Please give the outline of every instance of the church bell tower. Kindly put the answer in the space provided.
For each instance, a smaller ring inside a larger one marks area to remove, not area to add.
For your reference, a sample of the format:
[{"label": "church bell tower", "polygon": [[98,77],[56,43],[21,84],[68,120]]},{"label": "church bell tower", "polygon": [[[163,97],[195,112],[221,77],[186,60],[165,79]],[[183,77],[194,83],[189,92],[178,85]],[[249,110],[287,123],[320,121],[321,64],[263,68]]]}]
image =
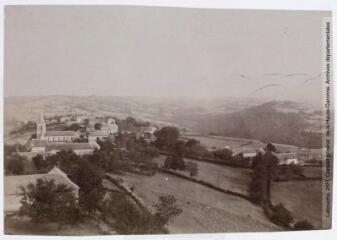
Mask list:
[{"label": "church bell tower", "polygon": [[46,125],[43,114],[41,114],[39,119],[36,124],[37,126],[37,139],[44,139],[44,138],[46,131]]}]

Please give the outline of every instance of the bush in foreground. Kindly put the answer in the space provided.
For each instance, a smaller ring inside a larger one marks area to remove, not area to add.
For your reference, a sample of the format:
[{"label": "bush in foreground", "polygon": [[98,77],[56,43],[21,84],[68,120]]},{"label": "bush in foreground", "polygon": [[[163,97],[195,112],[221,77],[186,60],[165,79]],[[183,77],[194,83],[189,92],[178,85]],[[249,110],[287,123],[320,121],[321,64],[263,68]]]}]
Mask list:
[{"label": "bush in foreground", "polygon": [[309,221],[305,220],[303,220],[296,222],[294,225],[294,230],[313,230],[315,229],[313,225],[313,223],[312,225]]},{"label": "bush in foreground", "polygon": [[271,218],[271,221],[276,224],[280,226],[288,228],[293,219],[291,212],[287,209],[285,207],[282,203],[280,203],[273,208],[273,214]]}]

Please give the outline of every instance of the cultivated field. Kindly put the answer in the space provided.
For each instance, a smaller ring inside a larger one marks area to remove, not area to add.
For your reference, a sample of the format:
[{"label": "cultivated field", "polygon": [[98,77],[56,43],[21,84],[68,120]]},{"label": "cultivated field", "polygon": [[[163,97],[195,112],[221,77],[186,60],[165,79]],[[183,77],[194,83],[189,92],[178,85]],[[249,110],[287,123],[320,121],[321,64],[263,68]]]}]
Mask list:
[{"label": "cultivated field", "polygon": [[294,217],[295,221],[301,220],[305,219],[313,223],[316,228],[320,228],[322,219],[322,181],[290,181],[288,182],[283,182],[273,183],[272,188],[272,200],[273,204],[282,203],[291,211]]},{"label": "cultivated field", "polygon": [[254,205],[243,199],[215,191],[204,186],[173,176],[161,173],[158,173],[152,177],[143,176],[132,174],[128,174],[122,177],[127,185],[134,187],[134,192],[150,207],[154,205],[158,200],[159,196],[173,194],[177,200],[177,205],[184,211],[174,221],[170,223],[169,228],[170,233],[195,233],[218,232],[259,231],[275,231],[281,229],[268,221],[264,215],[260,207]]}]

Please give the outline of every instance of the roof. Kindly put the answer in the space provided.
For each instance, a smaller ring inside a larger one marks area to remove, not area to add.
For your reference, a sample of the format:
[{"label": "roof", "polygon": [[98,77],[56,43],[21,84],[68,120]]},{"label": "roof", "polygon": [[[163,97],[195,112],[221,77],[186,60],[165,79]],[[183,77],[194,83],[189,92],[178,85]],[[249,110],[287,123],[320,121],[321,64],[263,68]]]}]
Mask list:
[{"label": "roof", "polygon": [[77,136],[77,133],[73,131],[47,131],[45,134],[45,136]]},{"label": "roof", "polygon": [[22,175],[14,176],[5,176],[4,180],[5,184],[4,190],[5,194],[5,211],[17,211],[21,205],[20,201],[21,199],[20,195],[22,191],[21,187],[26,187],[30,184],[35,184],[39,178],[49,181],[53,179],[56,184],[63,184],[70,187],[74,190],[79,190],[79,187],[67,177],[67,175],[58,168],[54,167],[50,172],[43,174]]},{"label": "roof", "polygon": [[107,136],[109,135],[105,132],[99,131],[94,131],[89,133],[89,137],[96,136]]},{"label": "roof", "polygon": [[244,155],[242,156],[247,157],[254,157],[258,154],[255,152],[247,152],[242,154]]},{"label": "roof", "polygon": [[90,144],[86,142],[87,143],[49,143],[47,146],[47,151],[60,150],[90,150],[95,148]]},{"label": "roof", "polygon": [[47,140],[33,139],[32,139],[31,143],[33,147],[46,147],[47,143]]},{"label": "roof", "polygon": [[55,181],[55,184],[63,184],[74,189],[79,189],[79,187],[69,179],[69,178],[59,174],[51,174],[47,173],[45,174],[41,174],[23,175],[9,176],[5,176],[4,183],[5,181],[5,195],[14,195],[19,194],[23,191],[21,191],[21,186],[25,187],[32,183],[33,184],[35,184],[37,180],[41,178],[48,181],[53,180]]}]

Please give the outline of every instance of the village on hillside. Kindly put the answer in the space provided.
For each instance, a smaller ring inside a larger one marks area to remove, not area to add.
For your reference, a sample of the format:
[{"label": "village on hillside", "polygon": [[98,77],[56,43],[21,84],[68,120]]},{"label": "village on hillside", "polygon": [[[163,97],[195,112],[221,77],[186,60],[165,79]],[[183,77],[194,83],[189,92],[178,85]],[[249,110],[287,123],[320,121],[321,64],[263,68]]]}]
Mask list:
[{"label": "village on hillside", "polygon": [[[229,195],[236,203],[245,202],[247,212],[234,211],[225,206],[222,218],[226,219],[228,214],[239,217],[239,221],[231,220],[239,231],[275,230],[297,228],[318,228],[322,225],[318,216],[312,215],[319,212],[319,207],[315,207],[307,216],[302,216],[300,205],[304,208],[311,206],[311,199],[307,199],[308,205],[301,200],[311,193],[302,190],[305,184],[315,183],[315,190],[321,182],[321,168],[322,158],[321,151],[277,143],[267,144],[257,140],[225,137],[213,135],[202,135],[172,126],[159,126],[153,123],[129,117],[121,119],[110,116],[90,116],[71,113],[63,116],[45,116],[42,112],[35,120],[23,123],[10,134],[18,138],[26,136],[27,131],[31,133],[24,144],[5,145],[5,198],[6,232],[10,234],[71,234],[69,227],[75,225],[87,234],[175,233],[198,232],[220,231],[221,232],[234,230],[224,226],[224,222],[217,224],[206,222],[215,220],[212,213],[208,219],[202,218],[202,214],[195,220],[191,219],[189,210],[192,199],[184,203],[180,191],[188,191],[184,185],[188,183],[193,191],[198,191],[195,185],[199,185],[216,195],[220,193]],[[267,164],[263,158],[271,152],[276,161],[272,167],[271,188],[267,194],[263,192],[264,185],[257,184],[262,180],[256,175],[260,170],[259,164]],[[62,202],[56,202],[45,208],[37,211],[32,209],[41,201],[54,201],[50,199],[38,199],[39,194],[45,194],[49,191],[48,196],[66,194],[69,199]],[[290,191],[284,194],[285,186],[290,184],[298,188],[299,192]],[[52,211],[69,205],[73,206],[64,213]],[[24,223],[33,225],[33,231],[19,227]],[[194,221],[206,221],[204,227],[195,225]],[[178,225],[183,221],[191,224],[186,228]],[[283,200],[290,194],[294,195],[291,202]],[[132,209],[130,213],[120,212],[125,208]],[[205,206],[217,208],[206,200]],[[151,188],[155,188],[156,194],[148,192]],[[117,203],[119,209],[108,207]],[[205,209],[193,206],[205,214]],[[315,193],[318,199],[320,192],[316,189]],[[153,227],[153,221],[158,222],[157,226]],[[64,192],[59,192],[58,188],[64,188]],[[121,220],[124,226],[117,226]],[[259,213],[253,216],[251,211]],[[200,202],[199,198],[193,200]],[[243,219],[248,222],[243,224]]]},{"label": "village on hillside", "polygon": [[247,9],[216,7],[206,2],[202,4],[166,4],[96,5],[35,5],[11,4],[4,6],[4,46],[3,121],[4,235],[77,236],[127,235],[154,235],[160,239],[163,234],[180,234],[217,233],[216,237],[228,239],[224,234],[249,232],[258,238],[269,232],[287,231],[289,235],[298,236],[298,231],[332,229],[332,193],[334,130],[334,114],[331,49],[332,12],[327,10],[264,10],[256,8]]}]

